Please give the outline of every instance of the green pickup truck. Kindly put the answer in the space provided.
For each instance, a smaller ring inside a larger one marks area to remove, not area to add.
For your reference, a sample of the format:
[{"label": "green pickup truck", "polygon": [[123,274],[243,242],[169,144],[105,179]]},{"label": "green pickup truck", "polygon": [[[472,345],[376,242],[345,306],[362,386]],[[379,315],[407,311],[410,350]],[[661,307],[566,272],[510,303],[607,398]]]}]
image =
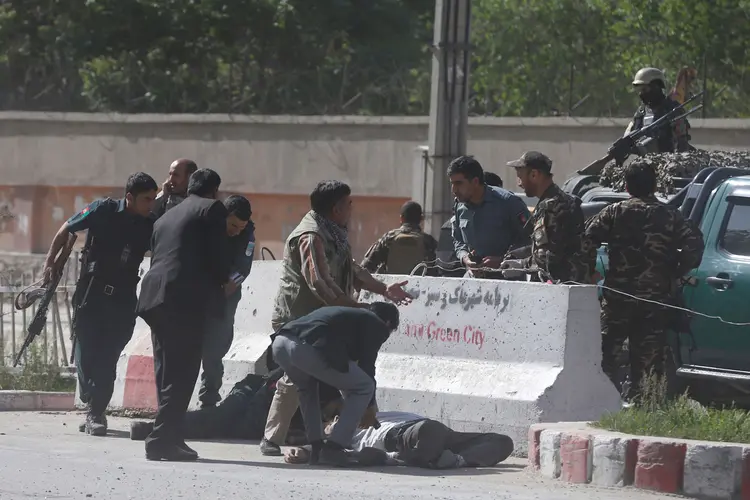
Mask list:
[{"label": "green pickup truck", "polygon": [[[704,236],[705,252],[700,266],[691,272],[689,283],[682,288],[683,306],[697,313],[690,316],[689,331],[675,332],[672,338],[674,365],[672,371],[678,377],[671,377],[677,385],[676,390],[689,386],[695,397],[719,402],[727,398],[745,406],[741,401],[750,395],[750,298],[750,171],[736,168],[711,168],[703,169],[691,182],[667,202],[699,225]],[[606,275],[607,260],[606,247],[599,249],[597,269],[602,276]]]}]

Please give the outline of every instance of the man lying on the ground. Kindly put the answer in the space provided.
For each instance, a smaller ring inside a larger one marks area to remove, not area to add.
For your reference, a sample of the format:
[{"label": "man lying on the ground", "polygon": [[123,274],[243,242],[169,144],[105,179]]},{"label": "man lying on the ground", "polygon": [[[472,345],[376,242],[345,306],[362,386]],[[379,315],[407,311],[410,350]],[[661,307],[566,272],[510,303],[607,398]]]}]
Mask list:
[{"label": "man lying on the ground", "polygon": [[[513,451],[513,442],[510,437],[495,433],[480,433],[458,432],[437,421],[414,414],[402,412],[379,412],[376,417],[380,423],[380,428],[359,429],[355,434],[352,443],[352,449],[356,452],[368,451],[367,465],[410,465],[424,468],[445,469],[464,467],[491,467],[507,459]],[[310,446],[290,449],[285,455],[285,461],[292,464],[307,463],[310,455]],[[372,448],[382,452],[378,464],[372,455]],[[326,426],[326,433],[330,433],[336,422],[336,418]]]}]

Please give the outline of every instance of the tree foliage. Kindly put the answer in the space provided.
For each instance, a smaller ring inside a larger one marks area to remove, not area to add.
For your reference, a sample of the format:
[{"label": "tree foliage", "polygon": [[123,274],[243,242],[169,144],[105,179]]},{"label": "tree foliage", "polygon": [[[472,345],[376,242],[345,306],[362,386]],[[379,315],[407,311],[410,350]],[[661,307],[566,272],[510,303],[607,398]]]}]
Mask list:
[{"label": "tree foliage", "polygon": [[[3,109],[180,113],[347,114],[424,114],[428,113],[434,0],[59,0],[0,0],[0,105]],[[472,22],[471,113],[479,115],[534,116],[571,113],[592,116],[630,116],[636,103],[628,84],[637,68],[648,65],[665,69],[672,81],[682,66],[698,69],[698,85],[709,88],[708,116],[750,117],[748,69],[750,62],[750,0],[474,0]]]}]

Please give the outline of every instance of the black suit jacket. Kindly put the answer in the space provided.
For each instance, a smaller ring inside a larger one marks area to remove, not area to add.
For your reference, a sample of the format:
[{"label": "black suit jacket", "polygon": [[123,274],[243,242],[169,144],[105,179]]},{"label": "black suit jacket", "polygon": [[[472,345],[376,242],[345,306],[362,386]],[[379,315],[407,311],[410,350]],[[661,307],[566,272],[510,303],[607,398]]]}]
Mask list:
[{"label": "black suit jacket", "polygon": [[161,305],[188,315],[221,314],[224,298],[221,286],[227,282],[231,263],[226,228],[227,210],[220,201],[191,195],[181,203],[167,212],[155,222],[152,240],[152,253],[150,269],[143,279],[137,309],[138,314],[143,316]]}]

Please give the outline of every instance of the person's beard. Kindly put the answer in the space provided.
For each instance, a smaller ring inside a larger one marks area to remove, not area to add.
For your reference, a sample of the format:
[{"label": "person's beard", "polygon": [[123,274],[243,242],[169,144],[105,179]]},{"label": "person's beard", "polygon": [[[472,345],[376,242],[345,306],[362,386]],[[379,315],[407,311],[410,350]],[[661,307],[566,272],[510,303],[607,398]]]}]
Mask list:
[{"label": "person's beard", "polygon": [[650,108],[653,108],[657,106],[662,102],[665,97],[663,93],[659,90],[653,89],[648,91],[641,94],[640,98],[643,103]]}]

